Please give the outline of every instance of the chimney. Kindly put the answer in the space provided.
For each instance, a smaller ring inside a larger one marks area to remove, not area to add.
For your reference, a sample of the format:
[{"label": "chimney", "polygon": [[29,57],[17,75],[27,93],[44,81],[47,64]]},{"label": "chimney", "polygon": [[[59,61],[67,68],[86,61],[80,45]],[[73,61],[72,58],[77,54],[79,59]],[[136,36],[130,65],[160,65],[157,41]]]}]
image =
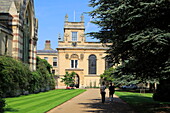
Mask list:
[{"label": "chimney", "polygon": [[45,42],[45,46],[44,50],[53,50],[51,47],[51,45],[50,40],[46,40]]}]

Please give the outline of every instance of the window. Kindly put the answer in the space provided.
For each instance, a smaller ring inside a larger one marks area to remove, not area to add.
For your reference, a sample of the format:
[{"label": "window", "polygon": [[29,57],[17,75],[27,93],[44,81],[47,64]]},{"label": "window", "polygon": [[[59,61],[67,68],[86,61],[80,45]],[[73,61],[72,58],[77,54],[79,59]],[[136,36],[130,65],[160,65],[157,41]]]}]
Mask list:
[{"label": "window", "polygon": [[48,57],[44,57],[44,59],[48,61]]},{"label": "window", "polygon": [[52,70],[52,74],[55,75],[55,70]]},{"label": "window", "polygon": [[23,42],[22,51],[23,49],[22,55],[23,57],[22,58],[23,62],[28,63],[29,62],[29,58],[30,54],[29,55],[30,52],[29,51],[31,48],[29,42],[31,35],[31,29],[30,24],[31,26],[31,21],[29,17],[32,17],[30,16],[31,12],[28,10],[27,9],[24,21],[23,32]]},{"label": "window", "polygon": [[96,56],[94,55],[90,55],[89,58],[89,74],[96,74]]},{"label": "window", "polygon": [[53,66],[57,67],[57,57],[53,57]]},{"label": "window", "polygon": [[78,60],[71,60],[71,68],[78,68]]},{"label": "window", "polygon": [[77,41],[77,35],[78,37],[77,33],[78,32],[72,32],[72,41]]}]

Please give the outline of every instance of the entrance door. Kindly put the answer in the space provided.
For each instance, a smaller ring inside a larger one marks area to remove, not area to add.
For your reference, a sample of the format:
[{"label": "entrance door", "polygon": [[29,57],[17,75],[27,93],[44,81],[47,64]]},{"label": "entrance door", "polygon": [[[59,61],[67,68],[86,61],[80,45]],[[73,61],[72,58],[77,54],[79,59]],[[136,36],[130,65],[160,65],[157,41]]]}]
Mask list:
[{"label": "entrance door", "polygon": [[75,75],[75,87],[78,88],[79,88],[80,79],[78,75]]}]

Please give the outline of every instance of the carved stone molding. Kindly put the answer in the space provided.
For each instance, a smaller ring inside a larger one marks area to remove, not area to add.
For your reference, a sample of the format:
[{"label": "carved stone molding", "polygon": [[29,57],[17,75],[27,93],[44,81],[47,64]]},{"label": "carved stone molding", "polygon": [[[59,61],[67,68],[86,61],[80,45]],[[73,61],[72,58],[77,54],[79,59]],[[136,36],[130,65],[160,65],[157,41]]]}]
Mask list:
[{"label": "carved stone molding", "polygon": [[84,58],[84,54],[80,54],[80,59],[83,60]]},{"label": "carved stone molding", "polygon": [[79,56],[76,54],[72,54],[70,58],[71,59],[79,59]]},{"label": "carved stone molding", "polygon": [[66,33],[64,36],[66,37],[66,42],[67,40],[67,38],[70,36]]},{"label": "carved stone molding", "polygon": [[69,59],[69,54],[66,54],[65,57],[67,59]]}]

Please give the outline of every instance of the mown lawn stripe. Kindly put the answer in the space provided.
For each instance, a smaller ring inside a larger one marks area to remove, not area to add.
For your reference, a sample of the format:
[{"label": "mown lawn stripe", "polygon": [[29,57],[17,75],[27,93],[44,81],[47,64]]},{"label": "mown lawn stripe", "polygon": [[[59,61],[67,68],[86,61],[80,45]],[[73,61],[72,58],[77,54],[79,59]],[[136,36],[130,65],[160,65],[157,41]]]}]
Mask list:
[{"label": "mown lawn stripe", "polygon": [[[26,101],[22,101],[22,102],[17,104],[13,103],[11,105],[15,107],[19,107],[17,106],[21,107],[27,105],[29,106],[27,107],[31,107],[27,104],[33,103],[31,104],[34,105],[34,103],[39,102],[45,102],[43,101],[48,100],[55,97],[55,96],[48,97],[48,95],[45,97],[40,98],[42,97],[38,97],[33,100],[31,99],[32,100],[27,99]],[[59,98],[64,95],[66,95],[72,92],[65,92],[67,93],[62,93],[58,96],[60,97],[56,96]]]},{"label": "mown lawn stripe", "polygon": [[[55,104],[56,102],[55,106],[52,106],[52,108],[53,108],[68,100],[72,98],[78,94],[82,93],[81,92],[82,91],[77,92],[76,93],[74,92],[70,93],[70,95],[63,95],[62,97],[62,101],[58,99],[60,98],[55,98],[42,103],[40,103],[35,106],[31,106],[30,108],[23,109],[20,111],[26,113],[28,110],[29,112],[28,113],[30,112],[33,113],[42,113],[42,111],[44,111],[46,109],[50,109],[48,106],[47,108],[48,104],[55,102],[53,101],[56,100]],[[58,100],[60,101],[57,101]]]},{"label": "mown lawn stripe", "polygon": [[[33,94],[38,98],[35,98],[35,97],[31,95],[30,97],[31,100],[29,100],[28,96],[26,100],[25,98],[25,103],[23,100],[24,96],[23,96],[18,99],[21,100],[22,103],[18,102],[20,103],[13,104],[16,102],[11,102],[10,104],[8,100],[11,100],[8,98],[6,99],[8,103],[7,104],[6,108],[9,109],[4,113],[15,113],[13,112],[20,113],[26,113],[26,112],[30,113],[31,110],[31,113],[44,113],[44,112],[49,110],[66,101],[81,93],[85,91],[86,90],[76,89],[74,90],[60,90],[52,91],[52,94],[51,92],[47,92],[43,93],[47,95],[48,96],[44,96],[41,93],[40,96],[36,96],[40,94]],[[44,98],[41,98],[41,94],[43,97]],[[33,101],[31,98],[34,98]],[[40,101],[39,97],[40,98],[42,99]],[[48,95],[49,93],[51,96]],[[59,92],[61,93],[58,93]],[[17,102],[17,99],[16,100]],[[13,110],[10,110],[11,109]]]},{"label": "mown lawn stripe", "polygon": [[[6,98],[8,102],[16,102],[16,100],[19,101],[32,98],[36,98],[40,96],[44,96],[42,95],[46,96],[47,93],[49,95],[55,93],[53,92],[60,93],[59,91],[61,91],[61,89],[56,89],[58,90],[51,90],[47,92],[42,92],[35,94],[24,95],[17,97],[13,98],[9,97],[11,98]],[[64,89],[63,91],[65,91]]]},{"label": "mown lawn stripe", "polygon": [[[83,91],[80,92],[76,94],[73,94],[72,97],[68,97],[64,99],[66,100],[62,101],[61,100],[54,102],[56,103],[49,104],[47,107],[46,105],[47,108],[45,109],[47,109],[51,110],[50,109],[54,108],[59,105],[67,101],[68,100],[69,100],[74,97],[75,97],[75,95],[81,94]],[[36,109],[41,112],[38,112],[39,113],[43,113],[40,111],[43,111],[41,109],[46,108],[45,107],[41,108]],[[36,112],[37,111],[33,112],[33,113],[37,113]],[[48,110],[46,111],[47,113]],[[54,105],[55,105],[55,106],[54,107]]]},{"label": "mown lawn stripe", "polygon": [[[61,93],[54,93],[56,94],[52,93],[49,95],[36,96],[36,98],[29,98],[15,101],[11,102],[10,101],[11,104],[10,105],[18,106],[23,104],[32,102],[33,101],[37,101],[42,99],[47,98],[50,96],[53,97],[51,96],[59,95],[64,92],[59,92]],[[7,103],[10,103],[8,102],[7,100]]]}]

